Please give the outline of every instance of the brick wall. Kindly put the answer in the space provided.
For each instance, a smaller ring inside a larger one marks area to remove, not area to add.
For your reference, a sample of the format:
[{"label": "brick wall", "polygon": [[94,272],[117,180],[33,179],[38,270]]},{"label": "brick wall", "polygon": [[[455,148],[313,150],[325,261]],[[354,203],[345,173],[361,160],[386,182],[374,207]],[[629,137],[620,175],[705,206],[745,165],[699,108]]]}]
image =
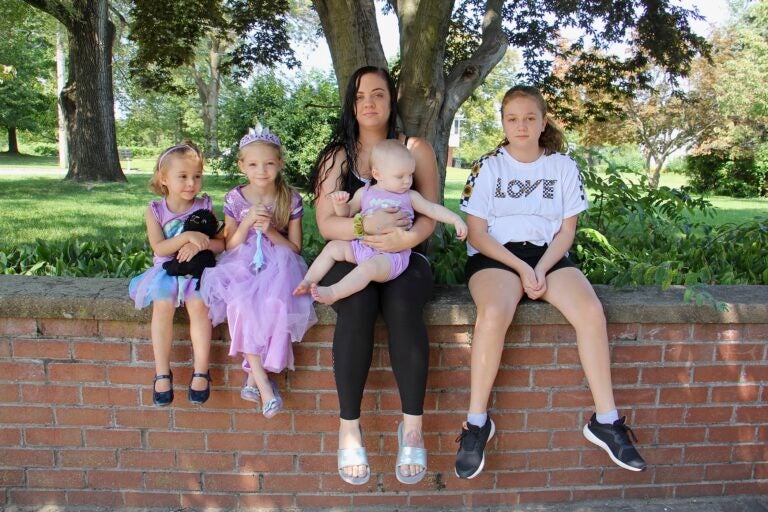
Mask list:
[{"label": "brick wall", "polygon": [[547,304],[523,303],[510,332],[491,405],[499,434],[489,444],[486,470],[473,481],[460,481],[453,473],[455,440],[468,403],[470,344],[475,310],[464,288],[440,288],[425,313],[430,332],[431,364],[426,401],[425,434],[429,457],[429,476],[417,486],[400,485],[393,476],[400,403],[387,359],[384,326],[377,328],[377,345],[363,405],[363,427],[373,475],[369,485],[358,488],[342,483],[336,472],[337,403],[331,366],[330,342],[335,315],[328,308],[318,307],[320,322],[295,349],[297,370],[278,376],[287,409],[269,421],[237,396],[244,377],[237,360],[230,358],[224,330],[216,330],[212,351],[213,396],[204,406],[191,406],[186,399],[191,354],[183,317],[180,313],[173,353],[176,398],[171,408],[157,409],[151,403],[152,356],[147,311],[135,311],[125,296],[127,281],[0,276],[0,506],[36,506],[248,509],[262,507],[455,507],[618,498],[717,496],[768,494],[768,287],[715,287],[714,296],[730,305],[728,312],[682,303],[681,289],[617,291],[597,286],[608,316],[617,401],[639,438],[639,447],[650,466],[643,474],[614,467],[605,454],[582,438],[580,430],[591,411],[591,400],[578,361],[572,328]]}]

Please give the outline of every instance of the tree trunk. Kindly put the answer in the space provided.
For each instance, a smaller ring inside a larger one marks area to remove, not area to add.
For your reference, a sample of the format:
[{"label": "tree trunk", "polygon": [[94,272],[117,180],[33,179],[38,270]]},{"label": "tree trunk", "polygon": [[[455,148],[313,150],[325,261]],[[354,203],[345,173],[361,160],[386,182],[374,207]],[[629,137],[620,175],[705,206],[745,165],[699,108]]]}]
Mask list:
[{"label": "tree trunk", "polygon": [[221,47],[221,41],[212,36],[209,40],[208,63],[209,78],[207,82],[205,76],[193,67],[192,71],[201,103],[201,117],[204,125],[205,151],[207,156],[214,157],[220,155],[220,149],[218,143],[218,105],[221,83],[220,73],[222,52]]},{"label": "tree trunk", "polygon": [[[437,159],[440,187],[439,196],[442,201],[443,196],[450,130],[455,115],[459,108],[503,57],[508,45],[501,26],[501,8],[504,0],[490,0],[486,2],[481,44],[469,59],[459,63],[446,75],[443,65],[450,18],[454,2],[423,0],[390,0],[397,13],[400,31],[401,69],[398,85],[398,106],[405,134],[426,138],[434,147]],[[341,96],[349,76],[361,65],[386,66],[375,16],[375,7],[372,0],[353,2],[349,0],[314,0],[330,50]]]},{"label": "tree trunk", "polygon": [[[65,62],[64,27],[58,23],[56,42],[56,65],[57,87],[57,93],[60,97],[62,91],[65,86],[65,79],[66,69]],[[57,101],[58,137],[59,159],[59,167],[64,169],[68,168],[68,148],[67,143],[65,114],[61,103]]]},{"label": "tree trunk", "polygon": [[8,155],[18,155],[19,153],[17,135],[17,130],[15,126],[7,126],[8,136]]},{"label": "tree trunk", "polygon": [[66,179],[77,181],[126,181],[119,162],[115,130],[112,67],[112,52],[115,29],[109,18],[109,0],[79,0],[74,2],[57,0],[24,0],[29,4],[55,17],[67,28],[69,41],[69,66],[67,83],[60,94],[60,103],[65,114],[67,129],[67,144],[69,148],[69,167]]}]

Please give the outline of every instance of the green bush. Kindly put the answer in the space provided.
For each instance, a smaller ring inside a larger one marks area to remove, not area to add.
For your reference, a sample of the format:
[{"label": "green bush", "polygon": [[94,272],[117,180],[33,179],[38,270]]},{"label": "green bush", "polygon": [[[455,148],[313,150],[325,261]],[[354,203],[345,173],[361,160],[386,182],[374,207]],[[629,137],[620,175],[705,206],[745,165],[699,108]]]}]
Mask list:
[{"label": "green bush", "polygon": [[688,155],[685,160],[685,171],[688,176],[693,190],[700,193],[707,193],[737,197],[756,197],[768,195],[768,147],[764,147],[753,156],[737,158],[724,151],[712,151],[708,154],[696,155]]},{"label": "green bush", "polygon": [[39,156],[58,157],[58,145],[54,143],[39,143],[33,146],[33,150],[34,154]]}]

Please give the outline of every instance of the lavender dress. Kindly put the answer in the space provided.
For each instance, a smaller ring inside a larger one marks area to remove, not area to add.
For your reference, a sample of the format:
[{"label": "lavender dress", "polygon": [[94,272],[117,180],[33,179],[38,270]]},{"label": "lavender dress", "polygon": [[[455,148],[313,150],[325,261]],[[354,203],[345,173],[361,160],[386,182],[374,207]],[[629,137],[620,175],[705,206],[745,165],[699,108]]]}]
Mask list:
[{"label": "lavender dress", "polygon": [[[172,300],[177,307],[192,299],[201,297],[199,293],[195,290],[198,279],[184,276],[170,276],[162,267],[163,263],[172,260],[173,256],[159,256],[154,253],[153,266],[143,273],[133,278],[129,284],[129,296],[134,300],[136,309],[146,307],[154,300]],[[186,211],[179,214],[172,212],[168,209],[166,199],[150,201],[149,206],[154,216],[161,226],[166,239],[176,236],[182,232],[185,219],[193,212],[202,208],[212,210],[212,203],[210,197],[204,194],[195,199],[192,206]]]},{"label": "lavender dress", "polygon": [[[216,266],[205,270],[202,280],[201,292],[209,307],[209,315],[214,326],[227,319],[231,340],[229,355],[245,353],[259,355],[265,370],[277,373],[286,368],[293,369],[294,363],[291,342],[300,341],[307,330],[317,321],[310,295],[295,297],[291,293],[306,274],[307,266],[302,257],[284,246],[273,244],[266,236],[262,237],[261,246],[264,262],[260,269],[256,269],[253,262],[257,247],[256,230],[251,230],[245,242],[232,250],[224,252]],[[240,223],[252,205],[244,198],[241,185],[226,193],[223,212]],[[304,212],[300,195],[292,191],[290,220],[301,218]],[[287,236],[287,227],[283,234]]]}]

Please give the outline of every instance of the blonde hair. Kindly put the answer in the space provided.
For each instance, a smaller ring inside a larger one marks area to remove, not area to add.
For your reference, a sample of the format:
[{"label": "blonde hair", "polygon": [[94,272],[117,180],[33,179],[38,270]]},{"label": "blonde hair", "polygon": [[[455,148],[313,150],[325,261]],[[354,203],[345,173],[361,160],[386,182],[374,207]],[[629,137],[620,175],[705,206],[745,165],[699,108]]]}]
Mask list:
[{"label": "blonde hair", "polygon": [[190,140],[186,139],[181,141],[178,145],[171,146],[161,153],[153,169],[153,174],[149,181],[148,185],[151,191],[162,196],[167,196],[168,190],[161,182],[167,171],[168,165],[173,159],[181,157],[192,157],[197,159],[201,170],[203,169],[204,161],[204,157],[202,152],[197,145]]},{"label": "blonde hair", "polygon": [[374,145],[369,160],[371,168],[380,171],[401,168],[408,166],[415,167],[415,159],[409,150],[397,139],[386,139]]},{"label": "blonde hair", "polygon": [[272,219],[273,223],[278,230],[284,229],[288,224],[290,220],[291,208],[291,199],[292,189],[286,182],[283,174],[284,160],[281,146],[265,140],[259,140],[249,143],[239,149],[238,157],[238,161],[243,161],[243,149],[259,144],[275,149],[279,156],[282,165],[275,179],[275,197],[274,210],[272,214]]},{"label": "blonde hair", "polygon": [[[536,102],[546,122],[545,128],[539,138],[538,143],[539,147],[543,148],[546,156],[555,153],[564,153],[567,149],[567,143],[563,133],[548,116],[548,108],[547,103],[538,89],[532,86],[524,85],[516,85],[508,90],[505,94],[502,101],[500,112],[502,117],[505,105],[517,97],[526,97],[531,99]],[[505,137],[500,146],[507,145],[510,141]]]}]

